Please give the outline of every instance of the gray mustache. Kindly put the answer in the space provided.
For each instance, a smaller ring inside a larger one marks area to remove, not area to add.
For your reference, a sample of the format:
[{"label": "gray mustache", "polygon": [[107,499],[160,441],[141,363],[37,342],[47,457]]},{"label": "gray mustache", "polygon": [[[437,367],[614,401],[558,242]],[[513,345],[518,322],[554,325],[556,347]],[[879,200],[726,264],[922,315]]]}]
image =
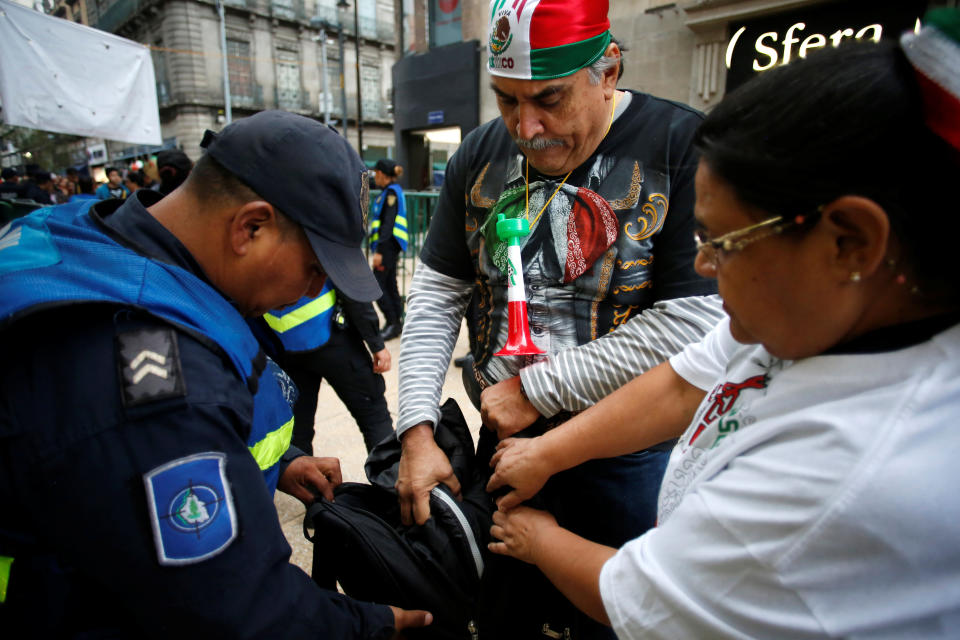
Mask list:
[{"label": "gray mustache", "polygon": [[515,143],[522,149],[537,151],[544,150],[551,147],[557,146],[561,146],[565,143],[560,139],[550,139],[537,136],[532,139],[528,140],[520,138],[514,138]]}]

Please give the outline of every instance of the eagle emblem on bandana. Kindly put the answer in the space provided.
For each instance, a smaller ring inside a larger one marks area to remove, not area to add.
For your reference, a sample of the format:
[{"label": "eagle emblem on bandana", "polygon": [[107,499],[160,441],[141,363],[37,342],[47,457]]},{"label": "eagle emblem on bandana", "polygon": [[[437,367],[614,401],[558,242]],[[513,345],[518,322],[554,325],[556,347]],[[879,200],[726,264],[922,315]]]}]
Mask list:
[{"label": "eagle emblem on bandana", "polygon": [[508,15],[503,15],[494,22],[490,34],[489,49],[493,55],[500,55],[507,49],[512,41],[512,37],[509,18]]}]

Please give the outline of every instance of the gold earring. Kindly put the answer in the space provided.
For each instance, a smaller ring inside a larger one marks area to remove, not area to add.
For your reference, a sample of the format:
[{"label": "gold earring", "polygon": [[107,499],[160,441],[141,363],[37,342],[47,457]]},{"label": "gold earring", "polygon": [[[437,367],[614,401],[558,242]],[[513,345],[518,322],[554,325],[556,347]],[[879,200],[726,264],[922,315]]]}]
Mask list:
[{"label": "gold earring", "polygon": [[849,278],[851,282],[856,283],[860,282],[861,280],[861,274],[859,271],[855,271],[850,274]]}]

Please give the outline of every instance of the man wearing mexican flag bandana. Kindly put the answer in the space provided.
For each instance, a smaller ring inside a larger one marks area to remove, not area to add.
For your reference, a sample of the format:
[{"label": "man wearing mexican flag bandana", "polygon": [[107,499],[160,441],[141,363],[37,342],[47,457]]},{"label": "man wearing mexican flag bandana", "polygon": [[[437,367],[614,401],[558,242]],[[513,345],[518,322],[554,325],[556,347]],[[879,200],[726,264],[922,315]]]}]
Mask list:
[{"label": "man wearing mexican flag bandana", "polygon": [[[501,116],[470,133],[451,161],[410,292],[400,363],[400,410],[397,430],[404,452],[397,485],[404,522],[424,523],[429,516],[429,490],[442,481],[459,494],[459,482],[433,438],[443,379],[466,306],[473,295],[471,363],[464,369],[465,382],[476,403],[485,388],[481,450],[537,421],[528,431],[545,428],[545,419],[567,411],[582,410],[633,377],[663,361],[707,332],[721,317],[714,286],[694,273],[693,178],[698,160],[689,143],[702,116],[686,106],[616,87],[621,70],[621,48],[611,36],[606,0],[492,0],[489,13],[488,69]],[[554,477],[536,499],[578,534],[618,546],[654,525],[656,497],[671,443],[628,456],[584,465]],[[485,637],[538,637],[544,628],[578,637],[611,637],[610,632],[577,615],[561,613],[567,601],[538,610],[524,594],[547,594],[553,588],[514,560],[497,558],[485,577],[512,588],[494,589],[500,600],[481,604],[513,622],[506,629],[479,624]],[[531,233],[520,241],[531,339],[548,357],[493,355],[506,344],[508,327],[506,247],[495,231],[498,216],[527,219]]]}]

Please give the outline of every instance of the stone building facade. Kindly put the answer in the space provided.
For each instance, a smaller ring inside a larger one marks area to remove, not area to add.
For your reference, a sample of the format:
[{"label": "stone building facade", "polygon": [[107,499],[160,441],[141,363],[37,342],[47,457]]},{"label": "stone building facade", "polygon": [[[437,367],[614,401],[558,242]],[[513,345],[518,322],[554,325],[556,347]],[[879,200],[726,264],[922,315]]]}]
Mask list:
[{"label": "stone building facade", "polygon": [[[620,86],[683,102],[702,110],[710,109],[731,88],[759,71],[815,49],[847,39],[896,36],[902,29],[912,28],[928,7],[957,6],[958,0],[675,0],[611,0],[609,13],[613,35],[626,47],[624,73]],[[394,77],[396,95],[411,96],[415,104],[397,105],[397,136],[400,162],[416,162],[418,151],[410,136],[432,128],[459,126],[463,136],[478,124],[499,116],[486,69],[486,47],[489,12],[487,0],[462,3],[462,40],[473,43],[473,54],[450,46],[431,50],[399,63],[403,73]],[[479,116],[468,115],[438,123],[431,122],[430,114],[466,114],[453,97],[440,90],[429,91],[431,74],[441,77],[454,55],[477,55],[477,65],[460,64],[458,69],[478,68],[477,76],[464,83],[476,88]]]},{"label": "stone building facade", "polygon": [[[263,109],[282,108],[320,119],[328,112],[337,123],[343,120],[340,64],[342,59],[348,137],[357,147],[357,26],[359,33],[364,158],[369,162],[390,154],[423,180],[414,188],[426,187],[431,174],[429,146],[419,141],[426,131],[459,127],[461,134],[498,115],[486,68],[488,0],[351,0],[347,9],[337,9],[338,0],[224,0],[227,63],[234,119]],[[912,24],[928,7],[957,6],[956,0],[614,0],[610,2],[611,31],[627,48],[622,88],[637,89],[709,110],[733,86],[758,70],[842,38],[872,37],[886,28],[885,37]],[[225,125],[220,23],[216,0],[57,0],[47,10],[149,45],[153,51],[164,146],[179,146],[195,159],[203,130]],[[440,11],[455,7],[463,41],[432,48],[429,38]],[[108,142],[109,161],[141,155],[145,150]],[[323,79],[321,45],[327,43],[326,90]],[[344,43],[341,51],[335,29],[342,24]]]},{"label": "stone building facade", "polygon": [[[232,120],[266,109],[281,109],[323,120],[328,113],[332,124],[342,131],[344,101],[340,91],[342,59],[348,137],[357,149],[357,75],[360,79],[364,157],[369,163],[392,152],[394,142],[390,97],[390,70],[396,59],[394,0],[355,0],[338,9],[336,0],[224,0],[223,9]],[[227,122],[220,17],[216,0],[73,0],[86,2],[88,24],[149,46],[152,51],[164,148],[180,147],[194,160],[201,155],[199,143],[206,129],[220,130]],[[107,141],[109,162],[121,162],[158,149]],[[326,86],[323,79],[322,48],[326,48]],[[343,29],[343,45],[338,42],[337,26]],[[359,25],[359,75],[356,68]]]}]

